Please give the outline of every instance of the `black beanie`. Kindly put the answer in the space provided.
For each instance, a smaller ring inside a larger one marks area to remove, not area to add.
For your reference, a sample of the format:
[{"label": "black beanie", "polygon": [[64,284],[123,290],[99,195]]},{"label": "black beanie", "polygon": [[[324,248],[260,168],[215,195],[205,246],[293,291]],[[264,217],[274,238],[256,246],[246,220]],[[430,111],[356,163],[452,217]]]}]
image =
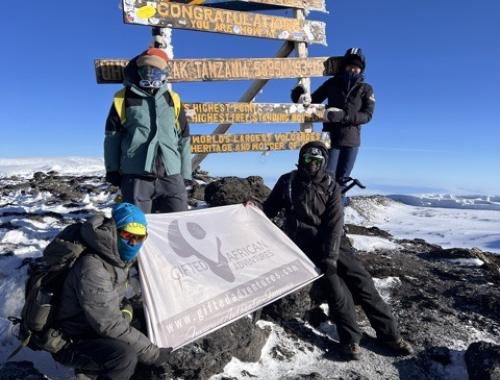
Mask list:
[{"label": "black beanie", "polygon": [[349,65],[355,65],[361,68],[362,71],[364,71],[366,67],[366,61],[361,49],[359,48],[351,48],[346,51],[346,52],[343,59],[343,66],[345,67]]}]

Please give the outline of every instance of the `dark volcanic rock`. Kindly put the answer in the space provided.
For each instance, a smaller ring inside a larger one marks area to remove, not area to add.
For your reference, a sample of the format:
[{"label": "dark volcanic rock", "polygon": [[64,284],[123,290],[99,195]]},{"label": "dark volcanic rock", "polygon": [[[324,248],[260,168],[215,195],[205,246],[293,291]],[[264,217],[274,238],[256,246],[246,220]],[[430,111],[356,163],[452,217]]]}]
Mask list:
[{"label": "dark volcanic rock", "polygon": [[[215,374],[222,372],[226,364],[234,357],[244,362],[257,362],[260,358],[262,349],[269,335],[269,330],[264,330],[253,324],[250,318],[243,318],[208,335],[172,353],[172,355],[169,363],[175,376],[180,377],[186,380],[204,380]],[[150,372],[150,369],[142,368],[138,368],[134,377],[135,380],[152,379],[156,379],[155,375]]]},{"label": "dark volcanic rock", "polygon": [[40,373],[37,369],[35,369],[32,362],[24,361],[17,362],[9,362],[0,365],[0,380],[21,380],[19,379],[28,380],[48,380],[49,378]]},{"label": "dark volcanic rock", "polygon": [[346,224],[345,226],[347,234],[352,234],[370,236],[375,236],[384,238],[388,239],[392,238],[392,235],[386,231],[382,230],[377,227],[367,227],[359,226],[351,224]]},{"label": "dark volcanic rock", "polygon": [[465,354],[465,359],[470,380],[500,380],[500,346],[494,344],[483,342],[476,342],[469,346]]},{"label": "dark volcanic rock", "polygon": [[270,192],[270,189],[265,186],[261,177],[252,176],[245,179],[236,177],[226,177],[208,184],[205,189],[205,201],[211,206],[219,206],[243,203],[250,201],[261,203],[266,199]]}]

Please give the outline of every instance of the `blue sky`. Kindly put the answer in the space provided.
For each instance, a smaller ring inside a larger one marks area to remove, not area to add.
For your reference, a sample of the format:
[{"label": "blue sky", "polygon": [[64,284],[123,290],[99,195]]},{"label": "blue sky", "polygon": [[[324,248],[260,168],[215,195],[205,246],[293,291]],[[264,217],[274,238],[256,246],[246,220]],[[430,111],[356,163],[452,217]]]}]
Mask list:
[{"label": "blue sky", "polygon": [[[385,188],[428,191],[476,192],[500,194],[500,116],[499,112],[500,64],[499,23],[500,1],[426,0],[413,1],[391,0],[326,0],[329,14],[311,13],[309,18],[327,22],[328,47],[313,45],[310,49],[310,56],[341,55],[349,47],[362,47],[367,57],[366,79],[375,89],[377,104],[374,118],[363,130],[361,151],[353,173],[372,189]],[[14,1],[3,4],[2,33],[0,68],[3,82],[0,97],[3,113],[1,121],[0,157],[102,156],[103,128],[113,93],[119,89],[119,85],[96,85],[92,60],[96,58],[129,58],[143,50],[150,41],[150,27],[123,24],[118,0],[95,0],[59,2],[26,0],[21,9]],[[197,32],[175,30],[174,35],[174,53],[177,58],[244,57],[272,57],[283,42]],[[260,175],[270,180],[293,168],[297,151],[268,153],[248,153],[210,155],[201,166],[216,175]],[[186,101],[236,101],[251,82],[179,83],[174,87]],[[290,89],[296,80],[273,80],[256,99],[261,102],[288,102]],[[233,126],[232,132],[271,132],[298,129],[296,125]],[[192,126],[193,133],[209,133],[215,126]],[[313,89],[323,80],[313,79]],[[291,15],[291,11],[281,11],[280,15]]]}]

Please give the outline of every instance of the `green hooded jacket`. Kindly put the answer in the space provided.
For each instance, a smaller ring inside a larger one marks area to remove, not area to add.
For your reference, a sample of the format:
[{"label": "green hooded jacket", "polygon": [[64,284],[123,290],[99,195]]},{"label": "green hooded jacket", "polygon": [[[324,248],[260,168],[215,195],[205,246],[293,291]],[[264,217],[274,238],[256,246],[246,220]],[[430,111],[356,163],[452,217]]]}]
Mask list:
[{"label": "green hooded jacket", "polygon": [[[126,73],[124,101],[125,115],[119,115],[114,102],[107,118],[104,145],[105,168],[107,172],[118,172],[126,174],[158,177],[156,176],[181,174],[184,179],[191,179],[192,169],[191,150],[189,128],[182,104],[180,106],[178,117],[176,115],[172,94],[165,85],[157,91],[154,95],[147,92],[134,83],[133,79],[128,78]],[[157,169],[162,168],[161,172]]]}]

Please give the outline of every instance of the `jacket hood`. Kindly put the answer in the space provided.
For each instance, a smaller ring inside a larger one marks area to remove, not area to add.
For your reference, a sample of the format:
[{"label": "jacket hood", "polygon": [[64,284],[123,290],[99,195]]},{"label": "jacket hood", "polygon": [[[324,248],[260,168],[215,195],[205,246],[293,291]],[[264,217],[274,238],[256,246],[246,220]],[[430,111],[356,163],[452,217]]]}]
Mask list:
[{"label": "jacket hood", "polygon": [[81,231],[81,236],[85,244],[95,253],[111,264],[120,267],[125,267],[126,264],[120,257],[117,244],[117,230],[114,220],[106,218],[102,215],[97,215],[83,223]]},{"label": "jacket hood", "polygon": [[[303,179],[308,179],[314,182],[322,178],[325,172],[328,162],[328,150],[324,143],[320,141],[311,141],[302,146],[299,152],[299,157],[297,165],[299,177]],[[321,167],[317,173],[311,179],[310,177],[305,169],[304,164],[303,157],[306,152],[312,148],[318,148],[321,152],[322,155],[325,159]]]},{"label": "jacket hood", "polygon": [[301,161],[302,162],[303,155],[304,155],[306,151],[313,147],[320,149],[327,162],[328,158],[328,150],[324,143],[320,141],[311,141],[302,146],[299,152],[299,165]]},{"label": "jacket hood", "polygon": [[364,72],[366,67],[366,59],[363,53],[361,48],[349,48],[345,53],[342,62],[342,68],[344,68],[349,64],[355,62],[360,63],[361,65],[362,72]]},{"label": "jacket hood", "polygon": [[126,86],[136,85],[137,87],[139,84],[140,78],[138,72],[137,59],[141,56],[139,55],[131,59],[124,69],[124,79],[123,84]]}]

